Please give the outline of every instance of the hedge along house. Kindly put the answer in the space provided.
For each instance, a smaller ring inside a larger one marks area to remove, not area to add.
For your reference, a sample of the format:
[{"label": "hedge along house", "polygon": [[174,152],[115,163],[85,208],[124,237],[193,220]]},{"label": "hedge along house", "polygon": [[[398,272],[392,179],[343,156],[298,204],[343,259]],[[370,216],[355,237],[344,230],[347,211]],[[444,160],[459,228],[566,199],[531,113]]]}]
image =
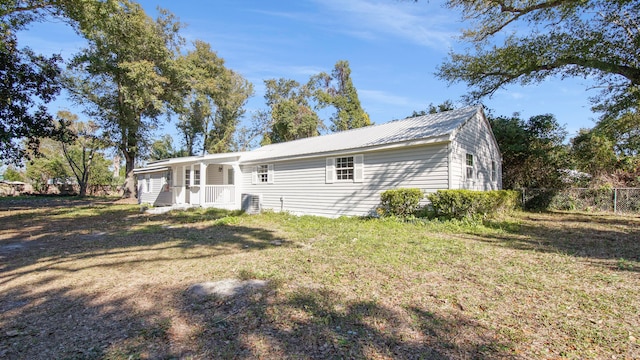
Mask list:
[{"label": "hedge along house", "polygon": [[501,189],[502,159],[495,139],[481,106],[474,106],[451,111],[392,121],[388,123],[283,143],[268,145],[249,152],[210,155],[171,159],[155,162],[135,171],[138,176],[140,202],[158,205],[194,205],[253,211],[263,209],[332,217],[369,215],[375,212],[380,200],[380,193],[389,189],[408,187],[418,188],[427,193],[443,189],[462,189],[485,190]]}]

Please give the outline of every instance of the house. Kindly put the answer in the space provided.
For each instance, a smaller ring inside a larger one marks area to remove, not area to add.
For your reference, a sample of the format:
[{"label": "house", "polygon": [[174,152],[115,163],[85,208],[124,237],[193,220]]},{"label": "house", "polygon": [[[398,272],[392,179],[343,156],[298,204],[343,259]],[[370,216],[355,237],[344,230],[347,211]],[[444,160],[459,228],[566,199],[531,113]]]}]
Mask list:
[{"label": "house", "polygon": [[269,145],[251,151],[169,159],[150,163],[147,167],[135,170],[139,185],[139,202],[157,205],[216,207],[254,211],[262,209],[334,217],[345,215],[356,216],[372,214],[379,204],[380,193],[389,189],[404,187],[421,188],[426,194],[441,189],[463,189],[486,190],[502,189],[502,158],[482,106],[472,106],[456,110],[393,121],[383,124],[288,142]]}]

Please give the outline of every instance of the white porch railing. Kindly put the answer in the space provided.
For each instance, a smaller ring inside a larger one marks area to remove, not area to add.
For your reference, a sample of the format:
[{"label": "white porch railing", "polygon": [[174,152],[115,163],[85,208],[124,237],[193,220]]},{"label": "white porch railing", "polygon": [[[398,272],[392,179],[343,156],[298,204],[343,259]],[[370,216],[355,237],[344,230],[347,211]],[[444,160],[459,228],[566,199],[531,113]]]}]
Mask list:
[{"label": "white porch railing", "polygon": [[205,196],[204,201],[205,205],[218,204],[235,204],[235,185],[204,185],[205,192]]}]

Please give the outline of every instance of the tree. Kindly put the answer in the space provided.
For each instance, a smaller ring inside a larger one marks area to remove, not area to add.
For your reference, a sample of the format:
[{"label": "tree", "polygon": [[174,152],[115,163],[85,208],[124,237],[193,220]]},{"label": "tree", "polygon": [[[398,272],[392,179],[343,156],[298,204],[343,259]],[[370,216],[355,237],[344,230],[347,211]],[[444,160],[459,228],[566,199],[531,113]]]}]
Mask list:
[{"label": "tree", "polygon": [[25,30],[31,22],[54,18],[64,21],[76,29],[80,23],[87,23],[89,19],[87,9],[102,7],[102,2],[89,2],[82,0],[1,0],[0,5],[0,158],[18,164],[24,156],[37,155],[40,138],[65,138],[66,129],[54,126],[55,118],[47,112],[46,104],[54,99],[59,93],[61,88],[60,79],[61,70],[59,65],[62,60],[58,54],[48,57],[36,54],[28,48],[19,48],[16,33],[21,30]]},{"label": "tree", "polygon": [[209,44],[202,41],[196,41],[194,49],[181,60],[188,74],[188,82],[190,89],[184,101],[187,105],[182,107],[177,111],[181,114],[178,127],[182,132],[186,147],[190,155],[194,154],[195,143],[202,141],[202,152],[218,153],[231,151],[233,135],[240,118],[244,115],[243,107],[248,99],[253,93],[253,86],[239,74],[225,67],[224,60],[215,53]]},{"label": "tree", "polygon": [[503,157],[503,186],[508,189],[513,189],[525,187],[532,188],[559,188],[563,186],[562,180],[563,170],[568,169],[570,164],[567,147],[563,144],[567,132],[557,121],[554,116],[550,114],[533,116],[524,122],[517,113],[510,117],[488,117]]},{"label": "tree", "polygon": [[308,86],[302,86],[295,80],[280,79],[273,79],[265,80],[266,90],[265,98],[270,110],[271,120],[270,129],[264,136],[261,145],[290,141],[302,138],[310,137],[319,135],[319,129],[322,125],[321,120],[309,104],[309,100],[311,93]]},{"label": "tree", "polygon": [[[79,196],[84,197],[87,193],[87,189],[90,184],[93,174],[99,172],[94,170],[95,168],[104,172],[104,168],[100,169],[96,167],[97,157],[101,155],[97,152],[106,147],[107,143],[98,136],[99,126],[92,121],[84,122],[78,122],[78,116],[67,111],[59,111],[58,118],[61,123],[66,123],[69,128],[73,131],[74,139],[61,142],[62,152],[70,170],[79,185]],[[106,173],[110,173],[107,169]]]},{"label": "tree", "polygon": [[113,5],[106,16],[96,16],[79,28],[90,44],[76,56],[71,63],[70,70],[74,72],[67,78],[67,85],[76,101],[86,106],[86,113],[99,122],[105,134],[124,156],[126,176],[123,197],[135,196],[136,187],[133,172],[136,160],[141,154],[149,137],[150,131],[157,127],[160,116],[183,97],[182,90],[186,88],[176,58],[177,50],[182,41],[178,34],[181,25],[167,11],[161,11],[160,17],[155,21],[148,17],[139,5],[125,0],[107,2]]},{"label": "tree", "polygon": [[[463,33],[462,38],[472,46],[463,53],[450,53],[450,59],[439,67],[437,75],[451,83],[466,82],[472,89],[469,99],[478,99],[491,94],[509,84],[525,84],[538,83],[551,76],[592,78],[602,90],[600,95],[593,98],[594,108],[610,116],[615,116],[628,109],[637,107],[640,101],[640,2],[636,0],[526,0],[448,0],[448,7],[461,9],[466,20],[472,21],[472,25]],[[506,33],[510,27],[514,31]]]},{"label": "tree", "polygon": [[614,149],[613,143],[606,137],[596,131],[587,129],[581,129],[576,137],[571,140],[572,149],[572,156],[578,169],[592,175],[596,178],[604,174],[612,173],[616,169],[617,158]]},{"label": "tree", "polygon": [[185,150],[178,150],[174,149],[173,144],[173,139],[169,134],[165,134],[159,139],[155,141],[151,144],[151,148],[150,153],[148,159],[153,161],[158,160],[173,158],[173,157],[188,156]]},{"label": "tree", "polygon": [[414,110],[412,114],[408,117],[413,117],[422,116],[430,114],[433,114],[441,112],[450,111],[455,109],[453,102],[450,100],[445,100],[444,102],[438,105],[437,106],[432,103],[430,103],[427,110],[416,111]]},{"label": "tree", "polygon": [[314,89],[314,95],[317,100],[319,108],[324,108],[328,106],[334,106],[335,112],[331,118],[332,124],[330,128],[333,131],[340,131],[362,127],[371,125],[370,117],[363,109],[360,103],[357,92],[351,78],[351,71],[348,61],[340,60],[335,65],[331,75],[325,73],[321,73],[311,78],[310,83],[310,87]]},{"label": "tree", "polygon": [[11,166],[10,166],[4,171],[3,178],[4,180],[9,181],[14,181],[23,182],[24,180],[22,173],[18,171],[15,167]]},{"label": "tree", "polygon": [[57,54],[49,58],[37,55],[27,48],[20,50],[15,37],[4,23],[0,28],[0,158],[18,164],[28,153],[35,154],[39,146],[39,139],[45,137],[54,138],[64,134],[64,129],[54,126],[54,119],[48,112],[45,104],[53,100],[60,90],[59,77],[61,71],[58,64],[62,59]]}]

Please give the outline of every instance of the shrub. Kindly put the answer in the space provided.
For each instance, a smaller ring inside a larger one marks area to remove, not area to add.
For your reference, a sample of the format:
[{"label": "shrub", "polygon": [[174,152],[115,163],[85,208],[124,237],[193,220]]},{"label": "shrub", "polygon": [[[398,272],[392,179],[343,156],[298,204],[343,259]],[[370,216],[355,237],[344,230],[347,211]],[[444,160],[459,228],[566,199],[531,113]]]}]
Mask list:
[{"label": "shrub", "polygon": [[424,198],[424,194],[420,189],[414,188],[401,188],[397,189],[385,190],[380,196],[381,202],[378,212],[381,216],[391,216],[406,217],[414,214],[419,208],[419,202]]},{"label": "shrub", "polygon": [[484,217],[502,212],[515,210],[518,206],[520,195],[517,191],[498,190],[494,191],[451,190],[440,190],[435,193],[427,195],[436,217],[450,219],[468,219],[476,217]]}]

